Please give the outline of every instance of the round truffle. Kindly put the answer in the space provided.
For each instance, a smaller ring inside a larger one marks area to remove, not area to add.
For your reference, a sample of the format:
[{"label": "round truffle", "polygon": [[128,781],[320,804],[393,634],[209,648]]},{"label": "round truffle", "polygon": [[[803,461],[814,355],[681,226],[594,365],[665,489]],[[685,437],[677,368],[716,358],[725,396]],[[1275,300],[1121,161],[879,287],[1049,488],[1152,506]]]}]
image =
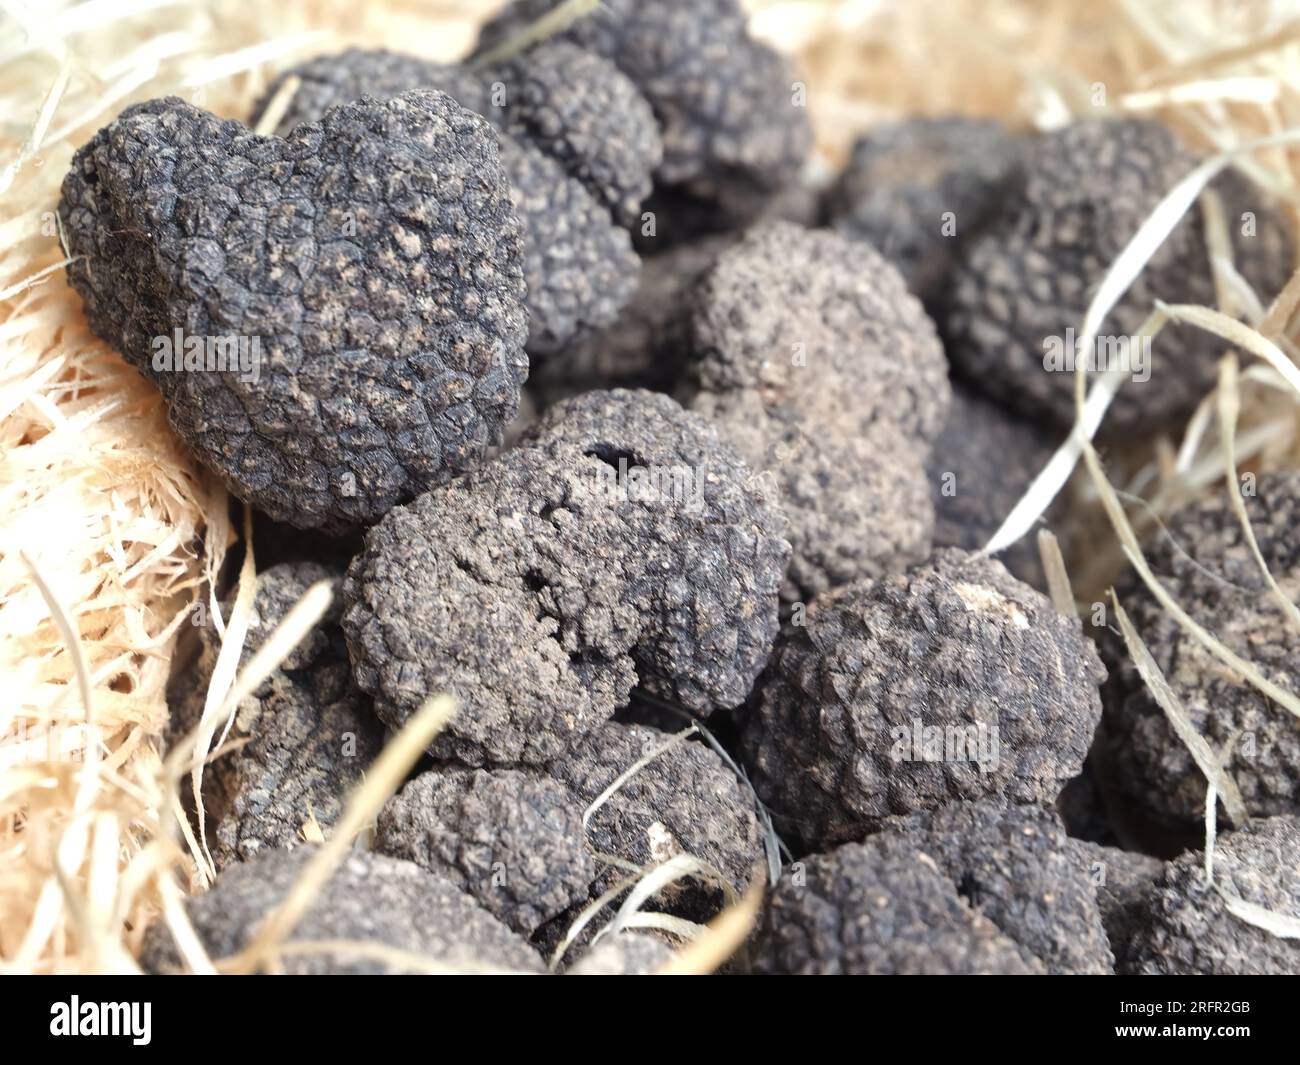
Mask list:
[{"label": "round truffle", "polygon": [[[969,551],[982,550],[1054,454],[1057,435],[1011,415],[1002,408],[959,386],[953,387],[953,403],[945,427],[936,440],[926,466],[935,518],[933,537],[935,546],[957,547]],[[1045,592],[1047,585],[1035,536],[1026,536],[997,557],[1015,577]]]},{"label": "round truffle", "polygon": [[776,221],[754,227],[723,253],[697,286],[688,337],[695,389],[691,407],[711,417],[754,468],[770,470],[778,481],[789,520],[793,557],[785,594],[788,600],[808,599],[856,578],[879,575],[923,558],[929,552],[932,512],[922,462],[948,411],[949,393],[945,358],[933,327],[895,270],[869,247],[827,231],[814,231]]},{"label": "round truffle", "polygon": [[[282,970],[291,975],[363,975],[416,971],[425,963],[437,971],[474,972],[541,972],[540,958],[518,937],[453,884],[413,864],[366,852],[351,852],[324,885],[286,940],[287,947],[299,942],[346,941],[347,945],[402,952],[412,956],[411,965],[390,957],[367,957],[326,949],[281,954]],[[316,850],[310,846],[290,851],[270,849],[254,860],[223,871],[210,891],[187,901],[188,916],[201,943],[213,960],[231,957],[250,944],[268,915],[284,901]],[[165,925],[157,924],[147,933],[141,959],[144,969],[157,974],[180,970],[180,956]]]},{"label": "round truffle", "polygon": [[[661,0],[651,4],[632,0],[606,0],[594,12],[577,20],[560,36],[611,60],[631,79],[652,107],[661,127],[663,158],[656,174],[656,187],[712,205],[714,226],[745,222],[757,214],[769,198],[791,183],[813,144],[801,86],[785,59],[748,36],[745,16],[735,0]],[[479,54],[489,53],[557,6],[560,0],[516,0],[484,28]]]},{"label": "round truffle", "polygon": [[[342,608],[337,596],[324,618],[238,707],[226,740],[240,745],[213,760],[204,769],[202,791],[210,853],[217,870],[235,861],[248,860],[267,848],[291,847],[303,841],[310,827],[327,832],[341,814],[344,801],[382,749],[385,733],[368,700],[354,685],[339,620]],[[340,584],[338,574],[314,562],[274,566],[258,575],[251,616],[239,659],[241,670],[312,584],[328,579]],[[220,644],[211,625],[199,630],[202,649],[197,666],[173,687],[168,742],[172,745],[199,723]]]},{"label": "round truffle", "polygon": [[1295,817],[1273,817],[1255,821],[1217,839],[1214,854],[1214,887],[1206,884],[1203,853],[1188,852],[1169,864],[1146,897],[1138,916],[1138,924],[1119,963],[1121,972],[1144,975],[1293,975],[1300,967],[1300,941],[1282,938],[1243,920],[1228,909],[1231,898],[1271,911],[1293,922],[1300,920],[1300,868],[1295,857],[1300,851],[1300,824]]},{"label": "round truffle", "polygon": [[780,641],[741,727],[740,746],[758,793],[789,832],[811,850],[860,837],[890,815],[935,808],[952,800],[1003,797],[1016,802],[1052,803],[1067,780],[1078,775],[1102,710],[1097,688],[1106,676],[1091,642],[1082,635],[1077,620],[1061,617],[1045,597],[1013,579],[998,562],[947,549],[903,574],[848,586],[812,605],[803,625],[792,625]]},{"label": "round truffle", "polygon": [[868,242],[899,269],[912,291],[928,303],[945,280],[959,244],[978,232],[1014,186],[1021,154],[1020,140],[995,121],[961,116],[914,118],[875,127],[855,143],[848,164],[824,199],[824,215],[832,227],[847,236]]},{"label": "round truffle", "polygon": [[[1293,717],[1234,673],[1172,618],[1136,575],[1130,574],[1119,583],[1118,599],[1197,730],[1220,755],[1251,816],[1300,813],[1300,732]],[[1230,649],[1253,662],[1273,682],[1292,689],[1300,682],[1300,635],[1269,590],[1222,486],[1212,497],[1184,508],[1170,519],[1164,532],[1143,547],[1153,574],[1185,610]],[[1206,780],[1135,668],[1120,637],[1107,630],[1101,642],[1112,677],[1105,690],[1107,721],[1106,753],[1115,787],[1136,807],[1168,825],[1191,824],[1204,817]],[[1263,557],[1285,594],[1294,598],[1300,576],[1300,473],[1289,471],[1260,476],[1243,500]]]},{"label": "round truffle", "polygon": [[599,201],[621,225],[630,228],[638,222],[641,204],[651,191],[653,173],[662,160],[662,146],[654,113],[635,85],[609,60],[563,40],[545,42],[510,60],[484,71],[483,78],[503,90],[502,114],[507,129],[555,159]]},{"label": "round truffle", "polygon": [[587,896],[597,868],[584,847],[581,806],[560,783],[541,775],[512,769],[476,770],[446,766],[425,772],[410,782],[382,808],[374,841],[376,851],[413,862],[459,885],[508,926],[525,936]]},{"label": "round truffle", "polygon": [[[936,312],[955,371],[980,390],[1036,419],[1052,417],[1065,426],[1075,420],[1074,335],[1103,276],[1164,195],[1196,165],[1197,159],[1179,145],[1168,127],[1147,119],[1084,120],[1030,140],[1025,149],[1024,187],[978,237],[963,247]],[[1188,414],[1214,385],[1223,341],[1191,326],[1167,327],[1148,352],[1136,335],[1157,301],[1215,305],[1215,290],[1200,212],[1194,209],[1179,223],[1102,326],[1091,362],[1128,368],[1132,374],[1109,408],[1106,424],[1118,429],[1140,428]],[[1214,186],[1223,199],[1238,268],[1267,303],[1290,275],[1293,259],[1286,221],[1260,191],[1235,175],[1226,173]]]},{"label": "round truffle", "polygon": [[396,728],[431,694],[448,691],[460,700],[461,711],[432,745],[431,754],[472,764],[548,762],[627,702],[636,680],[700,713],[741,703],[770,652],[777,628],[778,589],[790,550],[770,484],[753,474],[704,419],[684,411],[666,395],[617,391],[588,394],[553,408],[522,445],[449,485],[394,511],[370,533],[346,580],[343,623],[356,677],[384,720]]},{"label": "round truffle", "polygon": [[238,497],[300,527],[332,531],[376,520],[393,505],[473,465],[513,417],[527,369],[523,271],[519,227],[491,128],[441,93],[417,92],[382,102],[364,101],[335,108],[284,138],[256,136],[240,123],[220,120],[174,97],[130,107],[79,151],[64,182],[60,213],[70,255],[68,281],[81,295],[91,327],[161,388],[174,429]]}]

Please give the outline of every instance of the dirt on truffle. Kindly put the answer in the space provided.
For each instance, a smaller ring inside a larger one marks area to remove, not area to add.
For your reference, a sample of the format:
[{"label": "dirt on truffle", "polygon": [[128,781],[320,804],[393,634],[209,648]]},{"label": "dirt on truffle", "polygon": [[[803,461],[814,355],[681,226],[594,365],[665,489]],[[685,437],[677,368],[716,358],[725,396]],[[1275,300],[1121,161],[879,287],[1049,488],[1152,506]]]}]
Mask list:
[{"label": "dirt on truffle", "polygon": [[[479,459],[513,416],[527,369],[521,235],[493,133],[482,120],[439,93],[416,92],[385,101],[346,104],[283,137],[261,137],[172,97],[130,107],[78,152],[64,184],[60,213],[70,255],[68,281],[82,296],[90,326],[160,387],[174,429],[238,497],[300,527],[337,531],[378,518],[391,506],[462,471]],[[167,369],[168,349],[183,369]]]},{"label": "dirt on truffle", "polygon": [[1051,803],[1081,767],[1102,711],[1098,689],[1106,674],[1091,642],[1082,635],[1077,620],[1060,616],[1045,597],[1012,578],[998,562],[947,549],[905,573],[849,586],[814,603],[803,624],[785,632],[741,725],[740,748],[756,789],[790,837],[814,850],[863,836],[891,815],[931,809],[955,800],[1001,797],[1016,802]]},{"label": "dirt on truffle", "polygon": [[[1293,717],[1232,672],[1177,623],[1134,574],[1118,583],[1119,600],[1182,704],[1193,726],[1221,756],[1251,816],[1300,813],[1300,736]],[[1182,509],[1143,550],[1154,574],[1191,616],[1232,650],[1252,660],[1274,682],[1285,687],[1300,681],[1295,665],[1300,651],[1300,635],[1270,592],[1223,488],[1218,494]],[[1102,647],[1112,674],[1106,690],[1108,778],[1131,803],[1170,825],[1191,825],[1204,817],[1205,778],[1135,669],[1119,636],[1103,631]],[[1293,599],[1300,584],[1300,472],[1261,475],[1244,501],[1263,557],[1285,593]]]},{"label": "dirt on truffle", "polygon": [[433,756],[471,763],[544,763],[562,754],[627,700],[636,680],[700,713],[741,703],[766,660],[777,630],[778,588],[790,551],[771,485],[753,474],[707,422],[660,394],[618,391],[588,394],[553,408],[522,445],[444,488],[394,511],[368,534],[366,549],[348,571],[343,622],[358,684],[374,696],[379,716],[396,728],[433,692],[452,692],[462,703],[462,710],[430,748]]},{"label": "dirt on truffle", "polygon": [[[351,852],[323,887],[287,939],[287,943],[337,941],[390,947],[446,969],[467,972],[501,971],[541,973],[541,959],[526,944],[454,884],[411,863],[366,852]],[[266,917],[284,900],[315,852],[314,846],[288,850],[270,850],[221,874],[211,890],[186,902],[187,913],[201,943],[213,960],[228,958],[249,945]],[[282,954],[283,971],[290,975],[370,975],[411,971],[411,967],[394,960],[366,958],[314,950]],[[143,967],[153,973],[178,972],[181,960],[166,925],[160,923],[149,929],[141,957]]]},{"label": "dirt on truffle", "polygon": [[1144,975],[1269,975],[1294,974],[1300,966],[1300,944],[1250,924],[1228,911],[1228,897],[1273,911],[1292,921],[1300,920],[1300,870],[1295,859],[1300,850],[1300,824],[1295,817],[1273,817],[1254,821],[1217,839],[1214,857],[1214,887],[1206,884],[1203,853],[1189,852],[1165,866],[1164,872],[1147,894],[1138,910],[1135,929],[1120,960],[1120,972]]}]

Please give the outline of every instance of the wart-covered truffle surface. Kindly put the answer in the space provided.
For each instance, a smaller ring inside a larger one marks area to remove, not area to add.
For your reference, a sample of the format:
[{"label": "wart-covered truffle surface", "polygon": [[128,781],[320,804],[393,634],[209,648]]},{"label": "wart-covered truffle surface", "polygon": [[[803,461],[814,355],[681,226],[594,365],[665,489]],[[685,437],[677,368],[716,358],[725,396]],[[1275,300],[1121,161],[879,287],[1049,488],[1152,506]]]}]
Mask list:
[{"label": "wart-covered truffle surface", "polygon": [[877,126],[856,142],[845,170],[825,197],[824,212],[829,223],[844,235],[869,242],[899,269],[913,292],[928,302],[943,283],[960,244],[979,232],[1002,200],[1014,193],[1021,152],[1020,139],[994,120],[958,116],[942,116],[911,119]]},{"label": "wart-covered truffle surface", "polygon": [[583,844],[582,806],[563,785],[540,774],[510,769],[476,770],[443,765],[417,776],[381,809],[375,835],[375,850],[396,858],[407,859],[460,885],[507,925],[525,936],[531,936],[539,926],[586,897],[597,868]]},{"label": "wart-covered truffle surface", "polygon": [[789,520],[793,556],[785,597],[806,599],[859,577],[876,576],[927,555],[933,515],[921,462],[946,416],[950,395],[943,352],[931,323],[896,271],[869,247],[831,233],[778,222],[756,226],[717,259],[698,285],[688,332],[695,391],[691,406],[714,420],[754,467],[771,471],[778,481]]},{"label": "wart-covered truffle surface", "polygon": [[1295,817],[1273,817],[1254,821],[1217,839],[1214,856],[1215,886],[1206,885],[1203,853],[1190,852],[1169,863],[1141,907],[1140,924],[1120,962],[1120,971],[1144,975],[1294,975],[1300,968],[1300,943],[1254,926],[1228,910],[1228,899],[1237,899],[1274,912],[1293,922],[1300,919],[1300,824]]},{"label": "wart-covered truffle surface", "polygon": [[543,763],[558,757],[626,701],[638,677],[657,692],[701,713],[742,702],[768,655],[777,629],[778,589],[788,556],[781,515],[767,480],[756,477],[707,422],[659,394],[617,391],[589,394],[554,407],[521,446],[389,516],[371,532],[345,583],[345,630],[356,677],[385,721],[397,727],[432,693],[449,692],[461,701],[461,711],[431,747],[431,754],[472,763]]},{"label": "wart-covered truffle surface", "polygon": [[174,429],[237,496],[296,526],[334,531],[375,520],[395,504],[456,475],[479,458],[513,416],[526,372],[524,290],[519,227],[492,130],[481,120],[440,93],[416,92],[385,101],[343,105],[283,137],[262,137],[171,97],[130,107],[79,151],[64,182],[60,213],[70,255],[67,278],[82,297],[91,327],[162,390]]},{"label": "wart-covered truffle surface", "polygon": [[[385,733],[369,701],[354,685],[339,621],[342,609],[337,587],[331,609],[287,657],[238,707],[227,739],[240,743],[205,766],[202,787],[209,848],[217,869],[255,856],[265,850],[298,845],[311,827],[327,833],[342,811],[343,803],[382,749]],[[339,574],[314,562],[278,565],[258,575],[252,613],[241,653],[241,669],[313,584],[325,580],[339,584]],[[195,669],[175,681],[168,741],[175,742],[199,722],[219,647],[214,629],[206,626],[201,632],[202,653]]]},{"label": "wart-covered truffle surface", "polygon": [[[541,972],[541,960],[525,943],[454,884],[411,863],[365,852],[352,852],[323,887],[285,942],[349,941],[404,952],[440,969],[461,972]],[[316,850],[311,846],[290,851],[272,850],[222,873],[211,890],[186,902],[188,915],[202,945],[213,959],[230,957],[249,945],[269,913],[282,903]],[[282,970],[291,975],[363,975],[409,971],[398,961],[322,952],[285,952],[281,957]],[[180,970],[180,957],[166,927],[158,923],[147,934],[141,961],[147,971],[162,973]]]},{"label": "wart-covered truffle surface", "polygon": [[697,741],[681,741],[663,750],[670,735],[646,726],[609,722],[584,737],[571,752],[548,766],[548,772],[571,790],[584,807],[598,799],[619,776],[651,753],[662,751],[635,772],[592,814],[586,830],[593,850],[642,867],[684,853],[703,860],[723,874],[737,891],[743,891],[763,857],[753,798],[717,753]]},{"label": "wart-covered truffle surface", "polygon": [[[1178,144],[1168,126],[1147,119],[1089,119],[1037,137],[1026,143],[1023,190],[1003,201],[1003,212],[961,252],[937,312],[948,353],[959,375],[990,396],[1035,418],[1052,417],[1064,426],[1073,424],[1075,413],[1072,339],[1103,276],[1161,199],[1196,165],[1197,159]],[[1118,429],[1143,427],[1188,414],[1215,382],[1222,341],[1190,326],[1167,327],[1147,353],[1135,339],[1155,300],[1215,306],[1215,288],[1209,265],[1203,220],[1198,207],[1180,222],[1099,330],[1104,342],[1091,356],[1124,367],[1132,374],[1108,410],[1106,425]],[[1214,184],[1222,199],[1237,266],[1266,304],[1290,275],[1292,260],[1287,222],[1258,189],[1231,172]]]},{"label": "wart-covered truffle surface", "polygon": [[1106,673],[1077,621],[1059,616],[1045,597],[1016,580],[997,562],[946,549],[902,574],[849,586],[813,604],[803,626],[792,626],[780,641],[741,728],[740,745],[756,789],[783,826],[812,850],[860,837],[890,815],[932,809],[954,800],[999,797],[1018,803],[1050,803],[1081,767],[1101,713],[1098,688]]},{"label": "wart-covered truffle surface", "polygon": [[[811,128],[793,70],[781,56],[749,38],[744,14],[735,0],[661,0],[652,4],[631,0],[606,0],[594,12],[575,21],[561,37],[612,60],[634,83],[652,106],[661,128],[663,159],[656,172],[656,187],[713,206],[714,227],[755,217],[769,198],[791,182],[812,145]],[[559,0],[517,0],[485,27],[479,53],[488,53],[559,4]]]},{"label": "wart-covered truffle surface", "polygon": [[[937,438],[926,466],[935,514],[934,545],[977,551],[985,546],[1051,458],[1055,448],[1054,436],[1039,426],[1016,417],[962,386],[954,386],[952,404],[947,422]],[[1040,590],[1046,590],[1046,582],[1035,536],[1026,536],[997,557],[1013,575]]]},{"label": "wart-covered truffle surface", "polygon": [[627,232],[611,216],[645,193],[661,147],[649,106],[630,81],[606,60],[564,42],[547,42],[497,69],[482,71],[432,62],[385,50],[351,49],[334,56],[318,57],[281,74],[258,107],[259,116],[276,98],[283,81],[294,76],[301,80],[278,127],[284,135],[301,123],[316,120],[330,107],[365,95],[383,99],[414,89],[438,89],[497,126],[501,157],[522,228],[530,352],[546,356],[585,333],[611,323],[636,288],[639,264]]},{"label": "wart-covered truffle surface", "polygon": [[968,905],[934,860],[911,838],[882,834],[811,858],[784,873],[769,902],[753,963],[758,973],[782,975],[955,975],[1042,974],[1041,964],[1029,958],[987,918]]},{"label": "wart-covered truffle surface", "polygon": [[[1256,816],[1300,813],[1300,734],[1294,717],[1262,695],[1182,629],[1136,576],[1130,574],[1117,587],[1120,601],[1196,729],[1222,757],[1225,769],[1236,783],[1249,814]],[[1292,690],[1299,680],[1300,637],[1269,589],[1222,486],[1217,493],[1174,514],[1163,531],[1143,546],[1151,571],[1191,616],[1230,649],[1254,663],[1274,683]],[[1113,677],[1106,687],[1108,754],[1116,787],[1139,809],[1169,824],[1191,824],[1204,816],[1206,780],[1136,670],[1121,639],[1107,631],[1102,644]],[[1286,595],[1294,599],[1300,584],[1300,472],[1262,474],[1243,500],[1264,559]]]},{"label": "wart-covered truffle surface", "polygon": [[1099,906],[1096,880],[1080,861],[1074,845],[1054,811],[1038,805],[1011,805],[996,801],[953,804],[888,822],[885,830],[921,838],[923,848],[938,864],[968,904],[989,919],[1029,957],[1039,960],[1049,973],[1097,974],[1111,971],[1113,962]]},{"label": "wart-covered truffle surface", "polygon": [[636,932],[623,932],[604,937],[586,952],[564,972],[569,976],[630,976],[651,975],[659,971],[673,959],[674,951],[666,941],[655,936]]},{"label": "wart-covered truffle surface", "polygon": [[541,44],[484,72],[484,79],[502,90],[501,112],[506,128],[556,160],[603,204],[620,224],[629,228],[639,221],[641,203],[650,195],[653,173],[662,160],[662,144],[653,110],[634,84],[609,60],[569,42],[558,40]]}]

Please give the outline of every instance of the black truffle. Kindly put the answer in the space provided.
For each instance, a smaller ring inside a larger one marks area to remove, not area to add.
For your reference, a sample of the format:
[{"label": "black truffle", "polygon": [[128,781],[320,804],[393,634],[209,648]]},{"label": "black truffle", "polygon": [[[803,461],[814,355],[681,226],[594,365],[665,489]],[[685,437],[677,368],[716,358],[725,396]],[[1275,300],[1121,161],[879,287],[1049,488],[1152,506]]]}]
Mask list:
[{"label": "black truffle", "polygon": [[1102,921],[1114,956],[1118,959],[1126,956],[1132,939],[1144,922],[1145,901],[1163,870],[1163,862],[1147,855],[1073,839],[1071,843],[1081,867],[1095,886]]},{"label": "black truffle", "polygon": [[1215,887],[1206,884],[1203,853],[1190,852],[1169,863],[1145,900],[1138,925],[1119,964],[1122,972],[1146,975],[1259,975],[1294,974],[1300,967],[1300,941],[1281,938],[1230,913],[1226,895],[1283,915],[1284,920],[1300,921],[1300,869],[1295,858],[1300,851],[1300,823],[1293,817],[1273,817],[1253,822],[1217,839],[1214,854]]},{"label": "black truffle", "polygon": [[1042,974],[1043,966],[1029,958],[989,920],[966,903],[935,861],[908,837],[881,835],[806,860],[786,871],[771,897],[754,960],[756,972],[778,975],[949,975]]},{"label": "black truffle", "polygon": [[781,485],[794,553],[785,595],[790,599],[808,598],[862,576],[874,576],[927,555],[933,514],[922,465],[930,443],[943,424],[950,399],[945,359],[933,327],[894,269],[868,247],[826,231],[811,231],[785,222],[755,226],[721,255],[699,284],[688,331],[696,393],[690,405],[718,422],[724,435],[755,468],[771,470]]},{"label": "black truffle", "polygon": [[[598,854],[614,856],[639,867],[685,853],[708,863],[724,875],[737,891],[744,891],[763,855],[753,797],[719,755],[701,743],[683,740],[668,748],[639,769],[594,812],[587,826],[589,843]],[[650,727],[609,722],[590,732],[571,751],[548,767],[548,772],[565,784],[585,807],[596,800],[623,772],[665,745],[670,736]]]},{"label": "black truffle", "polygon": [[[935,516],[933,544],[975,551],[983,548],[1050,460],[1057,442],[1054,435],[1041,427],[1008,414],[1004,409],[957,385],[947,423],[937,439],[926,466]],[[1024,537],[997,557],[1015,577],[1045,592],[1047,585],[1035,536]]]},{"label": "black truffle", "polygon": [[990,804],[956,804],[930,814],[894,819],[879,834],[794,864],[784,872],[769,905],[757,950],[756,967],[762,972],[818,974],[881,974],[1100,973],[1109,971],[1112,963],[1092,883],[1078,864],[1057,818],[1038,806],[1006,808]]},{"label": "black truffle", "polygon": [[[1196,729],[1221,756],[1227,773],[1236,783],[1249,815],[1300,814],[1300,735],[1294,718],[1225,666],[1163,608],[1137,576],[1130,574],[1119,583],[1119,599]],[[1300,651],[1300,636],[1268,588],[1223,488],[1212,497],[1184,508],[1170,519],[1164,532],[1143,547],[1152,572],[1186,611],[1230,649],[1255,663],[1271,681],[1293,690],[1300,678],[1296,665]],[[1129,802],[1168,825],[1192,825],[1203,817],[1207,781],[1130,661],[1125,645],[1115,633],[1106,631],[1102,645],[1112,676],[1105,690],[1110,778]],[[1265,561],[1283,589],[1292,589],[1300,568],[1300,473],[1290,471],[1260,476],[1243,500]]]},{"label": "black truffle", "polygon": [[683,410],[665,395],[619,391],[590,394],[556,406],[519,448],[394,512],[371,531],[345,582],[345,630],[356,677],[385,721],[397,727],[432,693],[451,692],[463,709],[431,747],[431,754],[471,763],[541,763],[558,757],[626,701],[636,680],[700,713],[741,703],[766,659],[777,631],[777,592],[790,550],[770,484],[755,476],[704,420]]},{"label": "black truffle", "polygon": [[[541,959],[521,940],[455,885],[412,864],[365,852],[353,852],[339,865],[287,939],[287,946],[299,942],[344,941],[405,952],[435,966],[461,972],[505,971],[541,972]],[[187,902],[188,915],[203,946],[214,960],[232,956],[250,944],[267,915],[282,903],[316,849],[306,846],[292,851],[268,850],[253,861],[223,871],[211,890]],[[409,970],[401,961],[332,953],[324,948],[307,952],[286,951],[282,956],[283,971],[291,975],[396,973]],[[179,970],[180,957],[167,929],[159,923],[148,932],[140,961],[146,970],[157,973]]]},{"label": "black truffle", "polygon": [[1015,185],[1021,151],[1020,140],[994,120],[953,116],[908,119],[875,127],[855,144],[847,166],[823,200],[826,221],[846,236],[867,241],[899,269],[912,291],[928,304],[945,281],[960,243],[976,235]]},{"label": "black truffle", "polygon": [[[1163,196],[1197,164],[1194,156],[1178,145],[1168,128],[1153,120],[1084,120],[1027,142],[1023,191],[1005,200],[1002,212],[961,253],[936,314],[955,370],[979,390],[1037,419],[1048,415],[1069,426],[1075,417],[1072,331],[1079,330],[1097,284]],[[1194,209],[1176,228],[1101,328],[1102,342],[1087,358],[1128,368],[1133,374],[1108,410],[1107,424],[1121,429],[1146,426],[1189,413],[1214,384],[1222,341],[1193,327],[1168,327],[1147,353],[1135,336],[1156,301],[1215,305],[1215,293],[1200,212]],[[1292,259],[1286,222],[1259,190],[1234,174],[1226,174],[1214,186],[1222,194],[1239,269],[1266,302],[1290,276]]]},{"label": "black truffle", "polygon": [[[60,213],[71,257],[67,278],[82,297],[91,327],[159,385],[175,429],[238,496],[297,526],[335,530],[375,520],[392,506],[474,464],[513,416],[526,372],[524,292],[519,227],[493,134],[484,122],[438,92],[415,92],[385,102],[365,101],[337,107],[285,137],[261,137],[172,97],[131,107],[79,151],[64,182]],[[245,362],[230,369],[231,350]]]},{"label": "black truffle", "polygon": [[611,202],[622,206],[645,189],[658,156],[659,140],[647,103],[612,63],[568,45],[547,43],[495,72],[485,74],[382,50],[351,49],[335,56],[319,57],[281,74],[257,109],[260,116],[289,76],[301,80],[278,127],[284,135],[303,122],[316,121],[329,107],[364,95],[385,99],[405,91],[432,88],[447,93],[497,126],[502,165],[507,173],[523,233],[524,267],[530,323],[529,350],[535,354],[550,354],[585,332],[609,324],[635,290],[639,264],[627,233],[611,218]]},{"label": "black truffle", "polygon": [[1052,803],[1066,781],[1079,773],[1101,712],[1098,686],[1106,676],[1091,642],[1082,635],[1077,621],[1060,616],[1045,597],[1010,577],[999,563],[946,549],[903,574],[849,586],[812,605],[804,626],[793,626],[781,639],[742,727],[740,743],[757,792],[783,824],[811,850],[859,837],[889,815],[935,808],[952,800],[1002,797],[1015,802]]},{"label": "black truffle", "polygon": [[[339,621],[342,605],[336,596],[329,612],[266,680],[238,706],[228,737],[243,744],[213,760],[203,771],[203,797],[211,856],[218,870],[233,861],[249,859],[266,849],[294,846],[303,840],[306,827],[314,825],[327,833],[340,814],[345,800],[382,749],[385,731],[373,712],[370,700],[354,686]],[[316,563],[278,565],[258,575],[252,615],[241,652],[241,669],[311,585],[322,580],[338,580],[338,574]],[[219,647],[213,628],[201,629],[202,652],[196,669],[183,678],[184,687],[174,703],[168,733],[172,742],[198,724]]]},{"label": "black truffle", "polygon": [[[811,128],[793,72],[783,57],[749,38],[744,14],[735,0],[662,0],[652,4],[632,0],[605,0],[595,12],[576,21],[561,37],[612,60],[647,98],[661,125],[664,157],[656,173],[656,189],[711,205],[713,226],[742,223],[755,217],[770,197],[791,183],[812,144]],[[560,0],[517,0],[485,27],[479,52],[491,51],[556,6]],[[660,229],[660,238],[689,239],[696,233],[669,234]]]},{"label": "black truffle", "polygon": [[477,770],[446,766],[423,773],[407,784],[381,811],[375,835],[375,850],[396,858],[407,859],[458,884],[507,925],[524,936],[531,936],[541,925],[586,897],[597,868],[583,845],[582,807],[563,785],[540,774],[511,769]]},{"label": "black truffle", "polygon": [[588,189],[622,226],[630,228],[639,221],[641,203],[650,195],[653,173],[662,160],[662,145],[653,110],[634,84],[609,60],[563,40],[545,42],[483,73],[483,77],[503,92],[502,113],[506,130],[541,149]]}]

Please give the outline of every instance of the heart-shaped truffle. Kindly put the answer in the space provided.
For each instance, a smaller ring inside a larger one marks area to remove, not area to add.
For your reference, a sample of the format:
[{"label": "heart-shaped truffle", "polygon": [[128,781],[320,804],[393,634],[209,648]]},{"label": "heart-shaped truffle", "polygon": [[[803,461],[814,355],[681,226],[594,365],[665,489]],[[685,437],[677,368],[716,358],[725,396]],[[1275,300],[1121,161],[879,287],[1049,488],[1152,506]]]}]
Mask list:
[{"label": "heart-shaped truffle", "polygon": [[515,413],[528,362],[523,347],[528,331],[519,226],[491,127],[442,93],[418,90],[383,102],[365,99],[335,108],[284,138],[261,136],[171,97],[129,108],[79,151],[64,182],[60,210],[70,252],[69,281],[82,296],[92,328],[160,386],[175,429],[240,498],[300,527],[337,531],[376,520],[396,504],[467,469],[496,441]]}]

